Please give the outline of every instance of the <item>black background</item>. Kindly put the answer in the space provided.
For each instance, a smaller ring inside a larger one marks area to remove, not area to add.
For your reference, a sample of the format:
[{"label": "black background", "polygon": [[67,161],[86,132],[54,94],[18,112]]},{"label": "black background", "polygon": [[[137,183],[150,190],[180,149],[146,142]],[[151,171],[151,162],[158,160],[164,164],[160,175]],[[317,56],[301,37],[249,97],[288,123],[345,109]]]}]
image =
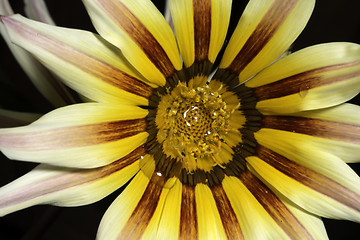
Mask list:
[{"label": "black background", "polygon": [[[102,216],[108,207],[122,189],[120,189],[99,202],[87,206],[68,208],[61,208],[50,206],[36,206],[10,214],[0,219],[0,239],[4,240],[31,239],[49,240],[64,239],[73,239],[80,240],[95,239],[97,228]],[[292,46],[293,51],[319,43],[341,41],[360,43],[360,0],[321,0],[316,3],[314,12],[306,28]],[[43,113],[53,110],[51,105],[37,92],[12,56],[2,38],[0,44],[0,107],[12,110]],[[49,9],[57,25],[67,27],[89,30],[95,32],[81,1],[64,0],[60,1],[47,1]],[[359,224],[347,221],[332,220],[324,219],[325,225],[330,239],[334,240],[341,239],[359,239],[360,231]],[[4,185],[32,169],[35,164],[7,160],[0,152],[0,186]],[[234,0],[232,19],[230,30],[234,28],[241,13],[248,1]],[[22,1],[18,0],[10,1],[16,13],[23,13]],[[359,175],[360,171],[360,164],[349,164]],[[164,10],[164,1],[154,1],[160,10]],[[360,104],[360,99],[358,95],[349,102]]]}]

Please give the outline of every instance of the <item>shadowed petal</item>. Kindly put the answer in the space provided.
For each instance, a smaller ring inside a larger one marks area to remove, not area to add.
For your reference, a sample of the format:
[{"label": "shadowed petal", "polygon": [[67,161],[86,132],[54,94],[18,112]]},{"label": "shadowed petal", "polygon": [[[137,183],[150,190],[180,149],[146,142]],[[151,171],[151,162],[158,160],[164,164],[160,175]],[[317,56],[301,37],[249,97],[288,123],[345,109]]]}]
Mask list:
[{"label": "shadowed petal", "polygon": [[50,69],[58,75],[70,86],[83,95],[95,101],[105,102],[147,105],[147,99],[151,94],[151,87],[145,83],[122,56],[119,50],[97,35],[89,32],[56,27],[27,19],[19,15],[15,15],[11,17],[2,17],[2,20],[6,26],[12,41],[29,51],[37,57]]},{"label": "shadowed petal", "polygon": [[138,1],[126,0],[121,1],[117,0],[99,1],[101,0],[83,0],[89,14],[95,27],[102,37],[121,49],[128,60],[143,76],[151,82],[161,86],[165,84],[165,78],[169,77],[177,70],[181,70],[181,63],[175,38],[170,27],[164,18],[151,1],[145,0]]},{"label": "shadowed petal", "polygon": [[0,149],[7,156],[12,159],[47,163],[61,166],[72,167],[92,168],[108,164],[126,155],[145,142],[148,135],[145,131],[146,123],[144,118],[147,114],[147,110],[131,106],[93,103],[86,103],[65,107],[52,111],[30,125],[16,128],[0,129]]},{"label": "shadowed petal", "polygon": [[351,43],[327,43],[309,47],[294,53],[280,60],[269,67],[246,83],[245,86],[255,88],[254,93],[259,102],[256,104],[256,108],[264,114],[283,114],[328,107],[342,103],[354,97],[360,91],[360,45]]},{"label": "shadowed petal", "polygon": [[311,0],[254,0],[250,1],[241,17],[225,51],[224,55],[219,67],[220,69],[224,69],[239,76],[239,83],[244,82],[256,74],[279,57],[282,53],[286,51],[304,28],[312,12],[315,1]]},{"label": "shadowed petal", "polygon": [[144,153],[143,147],[136,149],[131,153],[123,158],[103,167],[88,170],[78,169],[63,168],[42,164],[37,167],[28,173],[5,186],[0,189],[0,216],[31,206],[39,204],[51,204],[61,206],[77,206],[89,204],[97,201],[105,197],[126,183],[139,169],[139,160]]},{"label": "shadowed petal", "polygon": [[0,126],[1,128],[21,126],[29,124],[34,121],[40,118],[42,116],[39,114],[30,113],[11,111],[3,109],[0,109]]},{"label": "shadowed petal", "polygon": [[[47,100],[56,107],[61,107],[65,105],[71,104],[75,102],[70,94],[60,81],[53,76],[42,64],[30,54],[22,49],[11,42],[9,34],[6,29],[3,23],[0,21],[0,32],[12,53],[17,61],[24,71],[28,76],[34,85]],[[14,14],[7,0],[5,0],[0,2],[0,15],[9,15]]]},{"label": "shadowed petal", "polygon": [[44,0],[24,0],[24,5],[26,15],[30,18],[38,21],[53,25],[55,25],[54,21],[51,16],[47,8],[46,4]]}]

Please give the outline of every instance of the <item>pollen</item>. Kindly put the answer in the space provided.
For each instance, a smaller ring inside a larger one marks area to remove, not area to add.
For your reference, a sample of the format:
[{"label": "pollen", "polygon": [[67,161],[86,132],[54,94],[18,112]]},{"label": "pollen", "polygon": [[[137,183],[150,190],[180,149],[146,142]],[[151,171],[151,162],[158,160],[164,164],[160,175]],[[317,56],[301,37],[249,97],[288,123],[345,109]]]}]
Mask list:
[{"label": "pollen", "polygon": [[[210,170],[213,166],[223,164],[225,160],[220,158],[220,153],[225,143],[224,139],[229,132],[238,132],[236,128],[231,125],[231,118],[235,111],[239,108],[239,104],[237,105],[227,103],[226,98],[232,99],[221,84],[204,84],[196,85],[192,79],[189,83],[180,82],[178,85],[161,97],[158,106],[155,121],[158,130],[156,139],[162,146],[163,152],[169,157],[181,162],[184,168],[191,172],[197,169]],[[223,96],[226,96],[225,100]]]}]

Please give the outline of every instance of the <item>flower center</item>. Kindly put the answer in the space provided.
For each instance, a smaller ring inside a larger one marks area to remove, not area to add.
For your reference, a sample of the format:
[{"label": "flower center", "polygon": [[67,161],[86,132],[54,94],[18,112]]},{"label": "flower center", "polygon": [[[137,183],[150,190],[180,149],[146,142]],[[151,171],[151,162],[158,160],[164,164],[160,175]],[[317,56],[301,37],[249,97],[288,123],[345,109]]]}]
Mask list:
[{"label": "flower center", "polygon": [[228,133],[231,132],[239,134],[237,127],[232,125],[232,119],[235,115],[242,116],[238,113],[239,102],[230,104],[229,99],[233,100],[235,96],[231,93],[224,90],[221,83],[214,81],[210,84],[195,84],[196,80],[192,80],[188,83],[180,83],[160,98],[155,118],[155,123],[158,130],[156,138],[157,142],[162,145],[162,149],[166,156],[177,161],[182,163],[182,167],[191,172],[197,169],[209,171],[216,165],[223,165],[227,160],[222,158],[221,153],[226,144],[225,139]]}]

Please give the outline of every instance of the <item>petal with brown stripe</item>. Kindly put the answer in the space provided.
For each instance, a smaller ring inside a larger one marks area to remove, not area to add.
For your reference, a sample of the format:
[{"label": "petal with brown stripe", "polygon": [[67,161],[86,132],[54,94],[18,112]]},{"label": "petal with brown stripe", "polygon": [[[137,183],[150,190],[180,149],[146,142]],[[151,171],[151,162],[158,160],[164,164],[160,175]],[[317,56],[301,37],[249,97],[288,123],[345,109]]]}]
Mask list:
[{"label": "petal with brown stripe", "polygon": [[134,176],[139,169],[139,161],[144,152],[143,148],[139,147],[126,156],[106,166],[92,169],[74,169],[57,167],[49,165],[42,164],[20,178],[0,188],[1,199],[0,200],[0,216],[31,206],[39,204],[51,204],[61,206],[77,206],[89,204],[97,201],[105,197],[126,183],[130,178]]},{"label": "petal with brown stripe", "polygon": [[[98,231],[97,238],[103,240],[127,239],[130,236],[127,234],[134,234],[131,238],[140,238],[156,207],[157,201],[161,193],[161,187],[155,184],[151,184],[149,178],[141,171],[139,171],[122,193],[114,201],[107,210],[102,219]],[[141,201],[143,201],[142,205],[146,199],[148,199],[147,204],[150,206],[144,206],[148,208],[136,211]],[[143,213],[143,218],[135,218],[136,212],[138,217]],[[149,192],[153,190],[153,195]]]},{"label": "petal with brown stripe", "polygon": [[[98,232],[98,239],[144,239],[154,239],[178,232],[180,219],[180,207],[181,185],[177,179],[167,179],[159,176],[155,169],[154,159],[150,155],[146,155],[143,159],[146,163],[141,165],[141,169],[131,182],[116,200],[112,204],[105,214],[101,222]],[[167,232],[158,232],[159,224],[165,224],[170,227]],[[171,220],[168,219],[170,216]]]},{"label": "petal with brown stripe", "polygon": [[230,18],[231,6],[231,1],[229,0],[224,1],[210,0],[175,0],[170,2],[170,9],[176,35],[182,57],[186,67],[190,67],[194,62],[202,62],[206,60],[212,62],[213,64],[222,46],[225,39]]},{"label": "petal with brown stripe", "polygon": [[[277,145],[290,150],[300,149],[304,145],[312,144],[314,153],[318,150],[330,153],[340,158],[346,162],[356,162],[360,160],[360,127],[359,122],[355,122],[358,117],[351,117],[358,114],[360,110],[358,106],[351,105],[343,106],[341,105],[333,108],[314,111],[310,111],[296,114],[296,116],[264,116],[262,121],[263,123],[263,129],[255,133],[255,138],[262,144],[276,143]],[[344,116],[349,116],[348,120],[339,120],[339,118],[344,119]],[[343,113],[349,113],[346,115],[338,116]]]},{"label": "petal with brown stripe", "polygon": [[180,70],[182,66],[175,38],[170,27],[164,18],[151,1],[145,0],[140,1],[124,0],[110,0],[106,1],[94,0],[83,0],[85,5],[95,27],[102,37],[121,49],[121,50],[132,65],[151,82],[158,85],[165,85],[165,79],[173,74],[176,70]]},{"label": "petal with brown stripe", "polygon": [[225,178],[222,184],[239,221],[245,237],[245,239],[326,239],[326,232],[321,220],[289,204],[285,198],[276,196],[272,191],[254,176],[250,172],[246,171],[241,173],[238,177],[232,176]]},{"label": "petal with brown stripe", "polygon": [[106,165],[128,154],[136,148],[145,143],[146,139],[148,135],[145,131],[146,125],[145,117],[148,111],[137,107],[113,104],[85,103],[65,107],[52,111],[33,123],[27,126],[15,128],[0,129],[0,150],[7,156],[12,159],[47,163],[60,166],[90,168]]},{"label": "petal with brown stripe", "polygon": [[238,220],[229,200],[226,194],[226,193],[221,185],[215,185],[211,187],[211,189],[221,220],[227,239],[244,239],[244,237]]},{"label": "petal with brown stripe", "polygon": [[[323,154],[320,151],[306,162],[306,157],[301,154],[296,158],[287,152],[291,159],[281,155],[267,148],[261,146],[257,148],[256,156],[251,156],[246,159],[250,165],[252,172],[264,181],[271,189],[282,194],[287,198],[308,211],[317,215],[330,218],[345,219],[360,222],[360,178],[344,167],[345,163],[340,160],[331,159],[329,155]],[[324,161],[329,158],[329,164],[333,165],[337,164],[338,168],[331,168],[332,170],[340,168],[343,172],[340,174],[331,174]],[[315,165],[318,155],[321,160]]]},{"label": "petal with brown stripe", "polygon": [[[195,191],[195,187],[185,184],[184,183],[182,187],[181,204],[180,229],[179,234],[179,239],[185,239],[190,236],[190,237],[194,239],[198,239],[198,229],[197,212],[196,208]],[[192,223],[190,224],[187,223]]]},{"label": "petal with brown stripe", "polygon": [[360,142],[360,106],[347,103],[338,106],[322,109],[291,114],[291,116],[296,116],[306,118],[310,121],[310,119],[316,119],[323,123],[327,129],[316,129],[314,133],[322,132],[323,137],[324,137],[331,141],[321,145],[325,150],[339,157],[346,162],[350,163],[352,162],[360,162],[359,151],[355,150],[359,148]]},{"label": "petal with brown stripe", "polygon": [[199,239],[226,239],[226,235],[224,227],[218,210],[216,204],[216,202],[212,193],[210,187],[202,183],[200,183],[195,186],[195,192],[196,206],[198,226],[198,234]]},{"label": "petal with brown stripe", "polygon": [[304,28],[312,12],[315,1],[311,0],[251,0],[243,13],[226,49],[222,60],[219,67],[237,75],[240,83],[247,80],[259,72],[278,58],[282,53],[286,51]]},{"label": "petal with brown stripe", "polygon": [[294,53],[276,62],[259,74],[244,84],[248,87],[254,88],[254,94],[258,100],[256,107],[259,111],[265,114],[283,114],[328,107],[340,104],[354,97],[360,91],[360,45],[351,43],[328,43],[309,47]]},{"label": "petal with brown stripe", "polygon": [[122,55],[120,50],[110,44],[98,35],[86,31],[67,29],[53,26],[30,20],[19,15],[15,15],[11,17],[2,17],[2,21],[6,26],[12,41],[18,45],[24,48],[42,61],[43,64],[59,76],[71,87],[83,95],[91,99],[99,102],[116,103],[123,103],[137,105],[147,105],[148,99],[152,92],[152,87],[143,81],[146,81],[133,69]]}]

